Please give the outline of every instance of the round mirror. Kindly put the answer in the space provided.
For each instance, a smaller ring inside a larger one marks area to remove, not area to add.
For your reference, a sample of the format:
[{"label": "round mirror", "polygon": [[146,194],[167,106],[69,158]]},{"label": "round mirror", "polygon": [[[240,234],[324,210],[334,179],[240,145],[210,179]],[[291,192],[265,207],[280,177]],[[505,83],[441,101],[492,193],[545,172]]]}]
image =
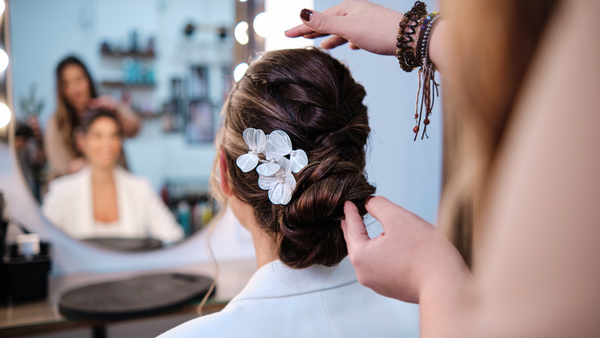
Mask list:
[{"label": "round mirror", "polygon": [[23,175],[46,217],[57,227],[73,237],[93,244],[125,251],[155,250],[172,245],[194,234],[208,224],[217,211],[209,192],[209,179],[215,155],[213,142],[220,110],[233,83],[235,8],[235,1],[132,0],[74,1],[60,0],[32,0],[10,2],[10,21],[12,92],[16,119],[15,145]]}]

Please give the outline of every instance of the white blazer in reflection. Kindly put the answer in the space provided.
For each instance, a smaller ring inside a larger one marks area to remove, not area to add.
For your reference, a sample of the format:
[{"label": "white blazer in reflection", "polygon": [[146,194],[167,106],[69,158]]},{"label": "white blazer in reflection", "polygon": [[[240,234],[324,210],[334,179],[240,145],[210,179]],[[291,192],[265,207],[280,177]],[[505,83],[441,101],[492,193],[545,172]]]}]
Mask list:
[{"label": "white blazer in reflection", "polygon": [[313,266],[303,270],[293,270],[277,260],[262,267],[254,274],[244,289],[220,312],[195,319],[178,326],[159,336],[159,338],[228,337],[263,338],[352,337],[360,338],[371,337],[392,337],[415,338],[419,336],[418,306],[383,297],[358,283],[354,269],[347,257],[336,267]]},{"label": "white blazer in reflection", "polygon": [[146,238],[154,238],[160,240],[164,243],[169,243],[179,240],[183,237],[183,231],[172,214],[153,190],[149,182],[142,178],[136,176],[119,167],[115,167],[114,174],[119,219],[116,223],[108,226],[102,226],[94,219],[91,174],[91,170],[87,167],[76,173],[63,176],[50,182],[48,192],[44,199],[42,210],[43,214],[55,225],[73,237],[80,239],[99,237]]}]

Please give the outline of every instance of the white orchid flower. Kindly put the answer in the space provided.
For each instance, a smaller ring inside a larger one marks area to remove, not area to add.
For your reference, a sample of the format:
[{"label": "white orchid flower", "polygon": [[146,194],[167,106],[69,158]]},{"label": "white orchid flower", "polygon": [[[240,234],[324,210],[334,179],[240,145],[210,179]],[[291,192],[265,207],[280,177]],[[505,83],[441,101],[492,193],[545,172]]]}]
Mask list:
[{"label": "white orchid flower", "polygon": [[268,176],[259,175],[259,187],[264,190],[268,190],[268,197],[273,204],[287,205],[291,199],[294,189],[295,191],[296,181],[292,173],[293,166],[291,161],[284,157],[281,157],[276,161],[280,168],[274,175]]},{"label": "white orchid flower", "polygon": [[291,140],[286,132],[280,130],[276,130],[267,136],[266,146],[264,152],[264,153],[268,160],[272,160],[276,161],[281,158],[291,153],[292,149],[292,145]]},{"label": "white orchid flower", "polygon": [[290,153],[290,160],[292,164],[293,169],[291,170],[295,173],[297,173],[302,169],[308,165],[308,158],[306,154],[302,149],[297,149],[299,150],[295,150]]},{"label": "white orchid flower", "polygon": [[250,150],[247,154],[244,154],[238,157],[236,161],[237,166],[244,172],[248,172],[255,168],[260,160],[259,155],[264,152],[266,147],[267,139],[263,131],[259,129],[247,128],[243,133],[243,138]]}]

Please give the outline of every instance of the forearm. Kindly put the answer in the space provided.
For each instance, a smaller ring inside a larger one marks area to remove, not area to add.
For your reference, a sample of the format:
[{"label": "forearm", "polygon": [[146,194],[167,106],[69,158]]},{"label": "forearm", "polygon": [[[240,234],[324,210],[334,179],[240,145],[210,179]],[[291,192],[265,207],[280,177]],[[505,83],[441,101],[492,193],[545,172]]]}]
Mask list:
[{"label": "forearm", "polygon": [[125,105],[119,105],[117,109],[118,113],[119,120],[123,128],[123,132],[125,137],[131,137],[135,136],[139,132],[140,126],[140,118],[134,113],[132,109]]},{"label": "forearm", "polygon": [[421,337],[426,338],[467,338],[467,323],[468,313],[474,301],[474,288],[473,277],[457,250],[453,247],[442,248],[451,245],[444,237],[438,253],[431,252],[432,262],[428,264],[428,271],[422,273],[426,276],[421,284],[419,295],[421,331]]}]

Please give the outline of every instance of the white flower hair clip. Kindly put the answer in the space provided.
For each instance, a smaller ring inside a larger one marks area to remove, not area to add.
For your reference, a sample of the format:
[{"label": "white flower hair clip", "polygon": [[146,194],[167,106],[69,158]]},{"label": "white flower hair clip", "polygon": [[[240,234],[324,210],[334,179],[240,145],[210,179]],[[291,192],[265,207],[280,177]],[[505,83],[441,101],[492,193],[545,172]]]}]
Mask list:
[{"label": "white flower hair clip", "polygon": [[[292,173],[297,173],[308,164],[308,159],[306,154],[302,149],[292,150],[291,140],[286,132],[277,129],[267,136],[261,129],[247,128],[243,133],[243,138],[249,148],[249,152],[238,157],[236,161],[237,166],[244,172],[248,172],[256,168],[259,175],[259,187],[264,190],[269,190],[268,194],[270,201],[274,204],[287,205],[290,200],[296,185],[296,180]],[[264,159],[260,159],[260,155],[264,155]],[[284,156],[290,155],[289,159]]]}]

